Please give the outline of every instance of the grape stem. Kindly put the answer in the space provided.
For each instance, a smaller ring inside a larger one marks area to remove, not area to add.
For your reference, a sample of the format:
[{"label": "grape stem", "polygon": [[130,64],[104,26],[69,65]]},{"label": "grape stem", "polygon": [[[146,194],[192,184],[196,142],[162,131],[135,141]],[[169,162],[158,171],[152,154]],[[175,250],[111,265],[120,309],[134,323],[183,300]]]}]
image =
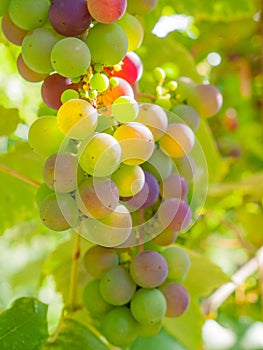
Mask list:
[{"label": "grape stem", "polygon": [[2,164],[0,166],[0,172],[10,175],[20,180],[33,186],[37,188],[40,187],[41,184],[37,181],[30,178],[8,167]]},{"label": "grape stem", "polygon": [[78,282],[79,262],[80,261],[81,247],[80,241],[81,239],[79,234],[75,232],[75,244],[72,259],[72,263],[70,281],[69,305],[69,308],[73,311],[77,308],[76,301],[77,290]]}]

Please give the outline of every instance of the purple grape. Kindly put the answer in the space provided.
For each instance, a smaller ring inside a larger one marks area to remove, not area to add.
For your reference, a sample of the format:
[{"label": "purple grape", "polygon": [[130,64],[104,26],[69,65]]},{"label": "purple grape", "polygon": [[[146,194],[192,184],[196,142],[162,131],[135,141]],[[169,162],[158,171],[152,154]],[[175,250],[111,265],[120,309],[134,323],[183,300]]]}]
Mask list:
[{"label": "purple grape", "polygon": [[164,285],[159,288],[159,289],[163,294],[164,295],[166,300],[167,308],[165,316],[168,317],[177,317],[183,314],[187,309],[189,305],[190,300],[189,295],[187,291],[183,286],[179,284],[174,282],[170,282],[170,283]]},{"label": "purple grape", "polygon": [[160,191],[163,199],[176,198],[185,199],[188,193],[188,185],[186,179],[179,174],[177,173],[173,173],[168,176],[168,177],[164,179],[160,186]]}]

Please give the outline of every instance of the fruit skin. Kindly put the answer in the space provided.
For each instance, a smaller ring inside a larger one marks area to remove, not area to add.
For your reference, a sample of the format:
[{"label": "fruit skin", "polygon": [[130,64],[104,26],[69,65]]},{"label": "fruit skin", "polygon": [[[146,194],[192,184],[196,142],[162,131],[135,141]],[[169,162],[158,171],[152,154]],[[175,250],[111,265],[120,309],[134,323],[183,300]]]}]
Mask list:
[{"label": "fruit skin", "polygon": [[97,21],[101,23],[108,24],[116,21],[122,17],[126,9],[127,5],[127,1],[125,0],[99,0],[101,1],[93,0],[88,0],[87,3],[88,9],[92,17]]},{"label": "fruit skin", "polygon": [[163,294],[165,297],[167,305],[167,308],[165,316],[168,317],[177,317],[182,315],[188,308],[190,301],[189,295],[185,287],[179,284],[174,282],[169,282],[171,283],[164,284],[163,286],[159,287],[159,289]]},{"label": "fruit skin", "polygon": [[157,4],[158,0],[127,0],[127,12],[138,15],[145,15],[152,11]]}]

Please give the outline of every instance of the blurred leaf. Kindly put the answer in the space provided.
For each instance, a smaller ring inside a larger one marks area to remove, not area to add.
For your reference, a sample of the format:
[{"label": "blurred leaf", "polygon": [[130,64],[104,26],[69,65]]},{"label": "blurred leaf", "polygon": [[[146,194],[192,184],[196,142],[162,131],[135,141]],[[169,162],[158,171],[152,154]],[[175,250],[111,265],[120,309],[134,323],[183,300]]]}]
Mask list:
[{"label": "blurred leaf", "polygon": [[2,106],[0,106],[0,136],[3,136],[8,135],[14,132],[20,120],[18,113],[18,109],[14,108],[7,109]]},{"label": "blurred leaf", "polygon": [[42,350],[73,350],[71,349],[78,350],[108,350],[109,348],[97,337],[94,334],[81,324],[75,321],[71,320],[64,320],[62,327],[58,336],[54,343],[49,344],[44,346]]},{"label": "blurred leaf", "polygon": [[11,307],[0,315],[0,336],[1,350],[35,350],[40,349],[41,346],[48,337],[47,324],[46,318],[47,312],[47,306],[44,304],[33,298],[20,298],[15,301]]}]

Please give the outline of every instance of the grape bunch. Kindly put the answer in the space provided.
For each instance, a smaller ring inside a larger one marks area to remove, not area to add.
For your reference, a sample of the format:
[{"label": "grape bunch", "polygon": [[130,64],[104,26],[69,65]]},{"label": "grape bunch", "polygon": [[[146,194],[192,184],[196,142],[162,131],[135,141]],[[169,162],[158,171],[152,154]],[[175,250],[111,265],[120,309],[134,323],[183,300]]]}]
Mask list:
[{"label": "grape bunch", "polygon": [[125,347],[132,343],[138,336],[145,337],[152,337],[160,331],[165,317],[180,317],[189,307],[189,295],[186,289],[181,283],[186,277],[190,267],[190,258],[186,251],[178,246],[173,246],[162,249],[161,252],[145,250],[136,253],[126,252],[119,252],[111,248],[106,248],[96,245],[86,251],[84,258],[84,265],[87,271],[92,278],[84,288],[83,301],[85,307],[96,322],[97,327],[105,338],[112,344],[116,346]]}]

